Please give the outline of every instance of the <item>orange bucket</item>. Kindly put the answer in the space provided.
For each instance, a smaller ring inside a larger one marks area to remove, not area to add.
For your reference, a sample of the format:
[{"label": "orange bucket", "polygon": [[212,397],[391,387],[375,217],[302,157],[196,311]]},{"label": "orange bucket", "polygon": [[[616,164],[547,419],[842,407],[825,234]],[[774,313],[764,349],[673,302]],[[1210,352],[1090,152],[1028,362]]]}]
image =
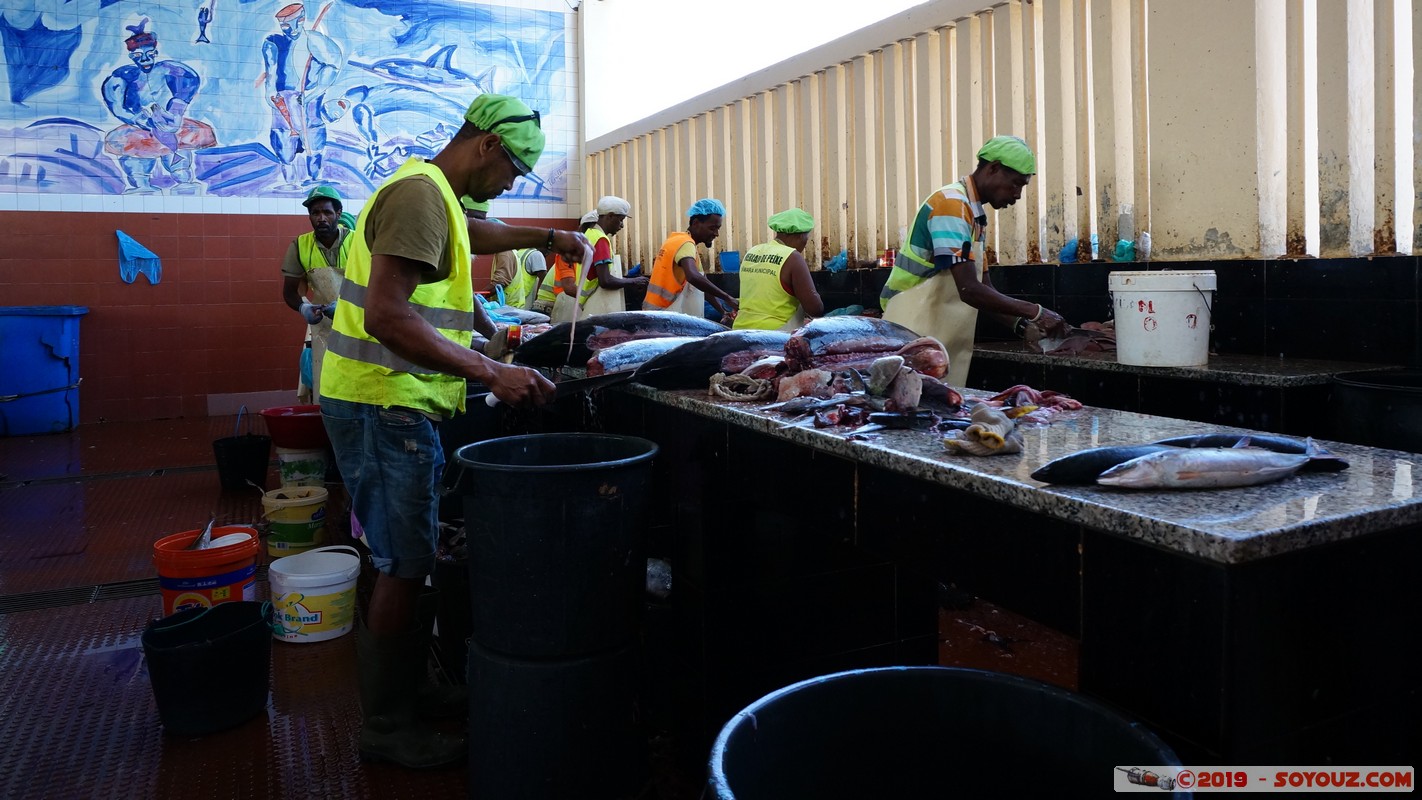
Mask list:
[{"label": "orange bucket", "polygon": [[[202,530],[191,530],[166,536],[154,543],[153,559],[158,573],[165,617],[186,608],[206,608],[228,601],[255,600],[255,574],[260,545],[256,530],[247,526],[222,526],[213,528],[212,540],[220,546],[190,551],[184,549],[201,534]],[[231,537],[226,544],[221,543],[225,537]]]}]

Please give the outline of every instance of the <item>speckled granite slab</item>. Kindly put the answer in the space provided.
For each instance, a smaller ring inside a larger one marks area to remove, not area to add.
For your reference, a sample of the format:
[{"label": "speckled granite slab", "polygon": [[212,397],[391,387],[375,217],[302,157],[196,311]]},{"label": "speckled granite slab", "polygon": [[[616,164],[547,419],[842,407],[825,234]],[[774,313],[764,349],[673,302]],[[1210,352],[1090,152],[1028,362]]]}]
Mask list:
[{"label": "speckled granite slab", "polygon": [[1037,468],[1058,457],[1096,446],[1137,444],[1175,436],[1244,430],[1092,407],[1059,415],[1052,425],[1022,427],[1025,449],[1022,454],[986,457],[956,456],[945,452],[938,434],[919,431],[884,431],[868,442],[845,439],[845,430],[790,426],[777,413],[758,410],[759,405],[710,399],[701,391],[659,391],[635,384],[621,389],[649,399],[845,458],[945,485],[1041,514],[1220,563],[1235,564],[1422,523],[1422,468],[1422,455],[1329,442],[1320,444],[1351,462],[1350,469],[1337,473],[1304,473],[1264,486],[1210,490],[1133,490],[1104,487],[1062,487],[1039,483],[1028,476]]},{"label": "speckled granite slab", "polygon": [[1047,364],[1113,372],[1231,383],[1241,385],[1283,388],[1329,384],[1333,375],[1346,372],[1397,369],[1391,366],[1371,363],[1226,355],[1210,355],[1208,365],[1193,367],[1150,367],[1118,364],[1115,353],[1089,352],[1073,355],[1047,355],[1026,351],[1022,342],[979,342],[974,349],[974,358],[1037,364]]}]

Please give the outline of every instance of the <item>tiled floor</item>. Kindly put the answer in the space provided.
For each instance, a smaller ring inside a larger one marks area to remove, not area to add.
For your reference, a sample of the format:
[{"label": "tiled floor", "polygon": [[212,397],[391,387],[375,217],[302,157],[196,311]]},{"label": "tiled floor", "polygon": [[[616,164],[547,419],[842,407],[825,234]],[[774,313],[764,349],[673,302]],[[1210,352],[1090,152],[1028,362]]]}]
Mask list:
[{"label": "tiled floor", "polygon": [[[353,635],[317,643],[273,643],[269,701],[265,713],[234,729],[194,738],[164,735],[139,639],[147,623],[163,614],[152,556],[153,542],[164,535],[201,527],[214,512],[220,524],[257,522],[262,514],[260,492],[222,492],[211,441],[232,434],[232,417],[89,425],[61,435],[0,438],[0,798],[465,798],[468,793],[464,768],[422,773],[360,762],[356,746],[359,724]],[[697,796],[694,776],[671,775],[663,768],[640,797],[646,800],[688,800]],[[258,599],[267,599],[265,569],[259,568]],[[273,468],[267,485],[279,484]]]},{"label": "tiled floor", "polygon": [[[232,417],[89,425],[61,435],[0,438],[0,798],[204,798],[462,798],[468,795],[465,769],[419,773],[360,762],[356,747],[359,725],[353,635],[318,643],[273,643],[270,694],[265,713],[234,729],[193,739],[164,735],[139,640],[145,626],[163,612],[152,559],[153,542],[167,534],[201,527],[212,513],[220,523],[255,523],[262,515],[259,491],[222,492],[211,441],[232,434]],[[964,609],[941,612],[941,663],[1017,673],[1069,688],[1076,686],[1075,641],[980,601]],[[702,776],[658,752],[672,748],[654,731],[650,747],[653,777],[636,800],[697,800]],[[263,566],[258,579],[259,600],[268,596]],[[267,485],[279,483],[273,468]]]}]

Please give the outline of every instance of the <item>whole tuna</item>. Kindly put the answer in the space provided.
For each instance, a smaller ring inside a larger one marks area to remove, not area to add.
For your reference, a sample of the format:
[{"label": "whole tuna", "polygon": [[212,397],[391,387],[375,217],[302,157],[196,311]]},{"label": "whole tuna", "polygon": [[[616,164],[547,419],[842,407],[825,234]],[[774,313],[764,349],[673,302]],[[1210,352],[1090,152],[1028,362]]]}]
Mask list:
[{"label": "whole tuna", "polygon": [[552,367],[568,365],[583,367],[595,351],[631,340],[677,336],[697,337],[725,331],[726,327],[706,319],[673,312],[628,311],[590,316],[575,323],[561,323],[523,343],[514,353],[515,362],[532,366]]},{"label": "whole tuna", "polygon": [[[1311,454],[1285,454],[1259,448],[1237,446],[1230,448],[1172,448],[1138,457],[1112,467],[1101,474],[1096,482],[1101,485],[1141,489],[1172,488],[1215,488],[1249,486],[1277,481],[1294,474],[1309,461]],[[1307,441],[1312,451],[1312,439]]]},{"label": "whole tuna", "polygon": [[782,355],[790,334],[781,331],[744,329],[715,333],[695,341],[689,342],[649,360],[640,367],[635,380],[655,388],[668,389],[704,389],[712,375],[718,372],[730,374],[737,373],[765,357]]},{"label": "whole tuna", "polygon": [[587,361],[587,373],[589,377],[612,373],[634,371],[649,360],[690,342],[698,341],[703,337],[657,337],[659,338],[635,339],[598,350]]}]

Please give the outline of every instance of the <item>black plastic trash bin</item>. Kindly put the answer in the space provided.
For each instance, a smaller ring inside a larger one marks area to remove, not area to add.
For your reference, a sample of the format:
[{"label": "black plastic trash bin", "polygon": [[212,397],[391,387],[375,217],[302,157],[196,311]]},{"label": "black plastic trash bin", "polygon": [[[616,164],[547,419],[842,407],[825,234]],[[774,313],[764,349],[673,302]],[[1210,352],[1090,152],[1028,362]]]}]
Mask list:
[{"label": "black plastic trash bin", "polygon": [[1373,447],[1422,453],[1422,371],[1400,370],[1396,371],[1364,371],[1334,375],[1331,408],[1337,438],[1343,441]]},{"label": "black plastic trash bin", "polygon": [[201,735],[234,727],[257,715],[267,706],[272,635],[270,604],[251,601],[233,601],[212,606],[189,608],[151,622],[142,635],[142,646],[161,722],[167,734],[181,736]]},{"label": "black plastic trash bin", "polygon": [[991,797],[1018,796],[1102,797],[1112,795],[1117,766],[1146,768],[1180,765],[1174,752],[1150,732],[1092,700],[1047,684],[1007,674],[943,667],[889,667],[838,673],[804,681],[766,695],[732,718],[721,731],[710,756],[708,797],[724,800],[861,800],[868,798]]},{"label": "black plastic trash bin", "polygon": [[637,637],[645,589],[646,558],[644,552],[645,513],[656,444],[637,437],[589,433],[550,433],[500,438],[467,445],[455,452],[463,492],[470,567],[471,629],[474,640],[494,652],[526,658],[557,658],[592,654],[626,646]]}]

